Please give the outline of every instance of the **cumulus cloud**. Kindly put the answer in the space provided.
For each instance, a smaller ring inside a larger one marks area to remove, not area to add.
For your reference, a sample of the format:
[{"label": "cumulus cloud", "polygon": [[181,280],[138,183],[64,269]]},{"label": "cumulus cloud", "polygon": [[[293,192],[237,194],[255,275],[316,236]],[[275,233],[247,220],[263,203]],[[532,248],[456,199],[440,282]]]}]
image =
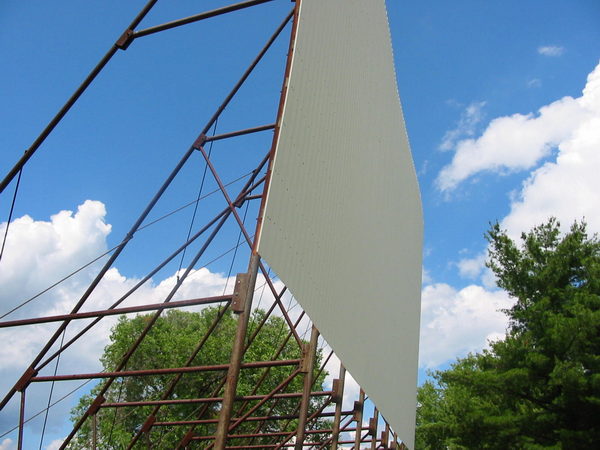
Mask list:
[{"label": "cumulus cloud", "polygon": [[544,222],[551,216],[558,217],[564,230],[576,220],[585,219],[591,231],[600,232],[600,181],[596,170],[600,165],[600,115],[581,125],[571,137],[561,143],[559,154],[555,161],[548,162],[533,172],[523,184],[522,189],[513,203],[509,215],[503,219],[501,224],[514,239],[523,231]]},{"label": "cumulus cloud", "polygon": [[460,260],[457,264],[460,276],[464,278],[471,279],[475,279],[479,277],[484,269],[485,265],[486,254],[482,253],[472,258],[465,258]]},{"label": "cumulus cloud", "polygon": [[446,132],[439,147],[440,149],[445,151],[453,149],[457,141],[462,138],[473,136],[475,133],[476,126],[480,123],[483,118],[483,108],[486,102],[473,102],[465,108],[460,117],[455,128]]},{"label": "cumulus cloud", "polygon": [[[106,207],[100,202],[88,200],[78,207],[76,212],[62,211],[54,215],[47,221],[25,216],[15,219],[11,225],[4,256],[0,264],[0,303],[3,314],[25,299],[35,294],[106,251],[107,247],[106,239],[112,227],[105,223]],[[55,323],[0,329],[0,391],[6,393],[59,326]],[[80,297],[97,271],[97,267],[90,266],[3,320],[68,313]],[[61,356],[59,373],[95,372],[101,369],[99,359],[117,317],[112,316],[104,319]],[[233,281],[206,268],[193,269],[173,300],[222,295],[226,284],[232,289]],[[117,268],[112,268],[107,273],[82,310],[97,310],[107,308],[141,280],[121,275]],[[162,280],[149,280],[124,302],[122,306],[162,302],[176,284],[177,273]],[[28,388],[27,417],[34,414],[46,407],[49,384],[35,383]],[[48,429],[50,433],[58,431],[68,417],[69,401],[56,405],[49,416]],[[18,416],[18,398],[15,397],[0,414],[0,433],[14,427]],[[57,399],[77,386],[78,383],[62,382],[55,385],[53,399]],[[83,320],[70,323],[65,336],[67,340],[81,330],[89,322]],[[34,434],[40,429],[43,419],[43,414],[27,425]],[[53,361],[39,375],[50,375],[54,369]],[[0,444],[0,448],[12,448],[9,439]],[[6,226],[4,222],[0,227],[1,235]],[[273,298],[268,291],[264,298]],[[82,390],[72,398],[82,395]]]},{"label": "cumulus cloud", "polygon": [[16,444],[9,438],[5,438],[0,444],[0,450],[12,450],[17,448]]},{"label": "cumulus cloud", "polygon": [[545,158],[549,157],[554,149],[558,149],[559,153],[566,151],[566,147],[571,143],[570,153],[579,153],[577,136],[589,128],[600,116],[600,65],[589,76],[581,97],[575,98],[567,96],[540,108],[536,114],[516,114],[493,119],[479,137],[463,139],[456,142],[454,155],[450,164],[443,168],[436,180],[437,187],[442,191],[449,192],[456,188],[460,183],[483,171],[490,171],[500,174],[532,169]]},{"label": "cumulus cloud", "polygon": [[447,284],[439,283],[423,287],[422,295],[420,350],[420,366],[426,368],[433,368],[453,359],[480,350],[485,347],[490,339],[495,339],[505,334],[507,323],[507,317],[500,310],[510,307],[513,302],[504,291],[496,290],[488,290],[481,286],[471,285],[459,290]]},{"label": "cumulus cloud", "polygon": [[55,439],[57,440],[53,440],[46,448],[46,450],[58,450],[62,444],[64,440],[65,439]]},{"label": "cumulus cloud", "polygon": [[[441,172],[437,181],[439,189],[449,191],[468,178],[484,170],[499,172],[530,169],[531,173],[511,198],[510,212],[500,223],[513,239],[518,240],[521,232],[546,221],[551,216],[557,217],[565,230],[575,220],[585,219],[591,232],[600,232],[600,181],[596,173],[600,163],[600,64],[589,75],[581,96],[577,98],[566,97],[541,108],[536,116],[517,114],[492,120],[480,137],[457,142],[453,162]],[[426,285],[422,292],[422,306],[420,360],[423,367],[434,367],[471,351],[480,351],[488,341],[503,337],[508,319],[500,310],[511,306],[512,300],[502,291],[494,289],[495,281],[493,273],[484,266],[485,253],[459,260],[457,266],[460,276],[479,282],[458,290],[444,283]]]},{"label": "cumulus cloud", "polygon": [[561,56],[564,52],[564,47],[560,46],[552,45],[548,45],[550,46],[542,46],[538,47],[537,52],[541,55],[545,56],[556,57]]}]

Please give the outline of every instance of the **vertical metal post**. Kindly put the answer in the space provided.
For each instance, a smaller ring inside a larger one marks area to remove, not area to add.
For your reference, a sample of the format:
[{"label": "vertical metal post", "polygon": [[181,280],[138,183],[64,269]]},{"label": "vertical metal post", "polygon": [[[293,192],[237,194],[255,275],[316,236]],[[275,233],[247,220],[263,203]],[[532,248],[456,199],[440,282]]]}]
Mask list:
[{"label": "vertical metal post", "polygon": [[360,391],[358,404],[355,403],[355,411],[356,429],[354,449],[357,450],[360,450],[362,428],[363,412],[365,396],[365,391],[361,387]]},{"label": "vertical metal post", "polygon": [[336,404],[332,435],[331,450],[337,450],[338,446],[339,436],[340,430],[341,414],[343,402],[344,389],[345,381],[346,370],[344,366],[340,363],[339,380],[337,384],[334,389],[335,393],[335,400]]},{"label": "vertical metal post", "polygon": [[377,408],[375,408],[374,411],[373,418],[371,419],[370,428],[370,433],[372,436],[371,446],[371,450],[376,450],[377,446],[377,434],[379,415]]},{"label": "vertical metal post", "polygon": [[18,439],[17,450],[23,450],[23,432],[24,426],[25,404],[25,400],[26,388],[23,388],[21,391],[20,413],[19,420],[19,426]]},{"label": "vertical metal post", "polygon": [[386,449],[390,447],[389,446],[390,428],[389,425],[386,420],[385,432],[384,430],[384,435],[382,438],[382,444]]},{"label": "vertical metal post", "polygon": [[392,450],[398,450],[399,446],[398,441],[398,436],[396,432],[394,432],[393,435],[392,440],[393,438],[392,444],[391,446]]},{"label": "vertical metal post", "polygon": [[[97,450],[97,412],[92,415],[92,450]],[[115,411],[116,415],[117,411]]]},{"label": "vertical metal post", "polygon": [[302,367],[304,374],[304,383],[298,421],[297,438],[296,436],[295,450],[302,450],[305,436],[305,431],[306,427],[309,403],[310,403],[310,395],[312,388],[314,364],[319,333],[315,326],[313,324],[311,332],[311,338],[304,356],[304,361]]},{"label": "vertical metal post", "polygon": [[218,450],[224,449],[227,438],[233,404],[236,392],[238,379],[245,346],[245,340],[249,319],[251,312],[251,308],[256,281],[260,257],[255,251],[251,256],[248,270],[250,278],[244,301],[243,310],[239,315],[237,325],[236,333],[229,367],[227,375],[225,389],[215,439],[214,448]]}]

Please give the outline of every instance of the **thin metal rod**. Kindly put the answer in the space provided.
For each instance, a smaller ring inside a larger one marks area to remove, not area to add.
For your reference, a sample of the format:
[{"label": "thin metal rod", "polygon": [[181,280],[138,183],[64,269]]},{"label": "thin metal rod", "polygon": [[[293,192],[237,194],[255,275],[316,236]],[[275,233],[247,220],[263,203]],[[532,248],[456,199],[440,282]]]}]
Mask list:
[{"label": "thin metal rod", "polygon": [[341,414],[343,401],[345,380],[346,370],[344,366],[340,362],[340,369],[338,381],[338,392],[336,392],[336,405],[332,436],[331,439],[331,450],[337,450],[339,437],[340,429]]},{"label": "thin metal rod", "polygon": [[270,130],[275,128],[275,124],[271,124],[267,125],[231,132],[212,136],[206,136],[206,142],[210,142],[244,135],[263,131]]},{"label": "thin metal rod", "polygon": [[184,25],[210,18],[227,13],[239,10],[264,3],[269,2],[274,0],[251,0],[216,9],[184,18],[147,28],[133,33],[131,38],[136,38],[145,36]]},{"label": "thin metal rod", "polygon": [[[119,48],[115,42],[101,60],[92,70],[81,84],[58,112],[17,162],[11,170],[0,183],[0,192],[1,194],[15,176],[33,155],[39,147],[62,119],[96,77],[115,54]],[[135,29],[158,0],[150,0],[138,14],[126,29],[127,30]]]},{"label": "thin metal rod", "polygon": [[310,400],[310,393],[312,389],[314,364],[315,360],[317,343],[319,335],[317,328],[313,324],[311,332],[311,336],[306,353],[303,356],[307,359],[302,363],[305,365],[304,382],[303,393],[300,408],[295,450],[301,450],[303,446],[307,421],[307,417]]},{"label": "thin metal rod", "polygon": [[167,304],[163,303],[146,304],[146,305],[128,307],[93,311],[81,313],[60,315],[3,322],[0,322],[0,328],[43,323],[60,321],[68,319],[73,320],[108,316],[155,310],[178,308],[203,304],[207,304],[223,302],[231,300],[231,295],[220,296],[185,300],[172,302]]}]

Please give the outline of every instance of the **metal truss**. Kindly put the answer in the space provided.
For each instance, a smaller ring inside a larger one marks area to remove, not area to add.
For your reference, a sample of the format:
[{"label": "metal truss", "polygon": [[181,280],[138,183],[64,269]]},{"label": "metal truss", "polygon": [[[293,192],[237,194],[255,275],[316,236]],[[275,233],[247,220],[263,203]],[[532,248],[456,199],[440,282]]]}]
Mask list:
[{"label": "metal truss", "polygon": [[[236,449],[265,448],[333,448],[404,448],[398,441],[398,437],[380,417],[377,408],[367,421],[363,413],[366,397],[362,389],[349,410],[343,410],[346,372],[342,364],[331,389],[325,390],[316,383],[333,354],[322,356],[320,365],[315,365],[319,348],[319,331],[313,326],[307,328],[305,312],[292,312],[290,304],[285,304],[286,287],[279,288],[268,267],[257,252],[257,243],[260,232],[274,149],[278,136],[287,78],[289,74],[299,6],[298,1],[201,130],[157,192],[68,314],[2,321],[0,328],[21,327],[57,321],[58,327],[11,389],[1,398],[0,409],[4,408],[13,397],[20,396],[20,411],[18,420],[18,449],[30,448],[24,441],[27,407],[26,394],[31,384],[52,383],[70,380],[100,380],[100,387],[60,448],[69,448],[84,425],[92,429],[89,448],[100,448],[99,423],[121,411],[142,410],[146,418],[138,424],[127,448],[161,448],[160,438],[167,430],[178,438],[177,448]],[[82,312],[82,308],[125,248],[143,226],[150,213],[193,153],[201,155],[224,200],[223,209],[209,219],[178,248],[158,264],[107,309]],[[292,23],[286,73],[275,123],[208,136],[210,130],[266,53],[290,22]],[[90,331],[106,316],[150,312],[145,327],[111,372],[40,375],[41,371]],[[179,367],[153,367],[128,371],[128,363],[165,310],[201,305],[217,305],[219,309],[214,321],[188,357]],[[229,219],[237,224],[243,241],[250,250],[247,272],[238,274],[233,294],[183,300],[173,300],[179,289]],[[150,0],[0,183],[0,193],[7,187],[118,50],[126,50],[138,38],[275,0],[253,0],[234,4],[149,28],[138,30],[139,25],[158,0]],[[259,158],[242,188],[232,193],[220,176],[206,147],[209,143],[272,130],[273,138],[269,152]],[[134,306],[121,306],[134,292],[193,244],[200,247],[163,302]],[[232,313],[237,317],[235,337],[231,343],[231,356],[228,364],[198,365],[206,343],[218,328],[224,316]],[[166,389],[152,399],[122,400],[113,394],[121,380],[159,375],[169,377]],[[267,361],[248,361],[245,356],[269,318],[275,315],[283,319],[286,329],[274,345],[277,350]],[[249,330],[258,278],[262,279],[273,300],[257,327]],[[200,374],[211,374],[210,381],[201,392],[191,392],[184,398],[173,395],[179,382]],[[255,231],[249,230],[240,212],[241,208],[253,200],[260,200]],[[184,420],[165,420],[164,411],[178,405],[194,406],[194,414]],[[70,323],[84,319],[92,319],[83,329],[65,342],[60,340]],[[258,381],[250,393],[239,393],[238,381],[246,373]],[[282,355],[291,346],[301,357],[286,360]],[[290,389],[295,380],[301,380],[302,390]],[[284,402],[292,413],[279,413]],[[310,339],[304,339],[302,329],[310,329]]]}]

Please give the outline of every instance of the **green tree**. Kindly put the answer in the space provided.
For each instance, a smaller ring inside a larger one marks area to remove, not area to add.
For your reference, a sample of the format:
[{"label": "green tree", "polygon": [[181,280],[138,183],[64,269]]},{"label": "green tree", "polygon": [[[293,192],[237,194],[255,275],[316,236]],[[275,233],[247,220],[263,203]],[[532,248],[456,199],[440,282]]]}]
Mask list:
[{"label": "green tree", "polygon": [[490,349],[458,360],[448,370],[433,372],[432,379],[419,388],[417,416],[417,448],[426,449],[499,449],[512,448],[597,449],[600,442],[600,243],[597,236],[588,236],[585,223],[574,223],[566,234],[561,235],[558,222],[553,219],[523,235],[519,246],[496,223],[486,235],[490,244],[488,266],[496,274],[498,286],[508,292],[515,302],[513,307],[505,311],[510,321],[505,339],[491,344]]},{"label": "green tree", "polygon": [[[128,362],[127,371],[154,368],[181,367],[213,323],[219,312],[219,308],[206,308],[199,313],[171,310],[161,316]],[[119,408],[101,408],[97,416],[98,449],[118,449],[125,448],[152,410],[152,406]],[[126,377],[116,379],[106,396],[106,402],[126,402],[159,399],[175,375],[154,376]],[[236,316],[228,311],[206,341],[192,365],[197,366],[228,364],[237,321]],[[121,317],[112,330],[110,341],[100,359],[105,371],[113,370],[152,316],[142,315],[134,318]],[[270,316],[245,354],[245,361],[270,361],[287,336],[288,328],[282,317]],[[183,375],[171,397],[176,399],[210,397],[224,375],[224,371],[211,371]],[[199,418],[198,413],[205,404],[182,404],[174,406],[162,406],[157,421],[191,420]],[[175,433],[173,427],[153,427],[150,437],[153,448],[174,448],[188,429],[179,427]],[[292,372],[293,366],[272,367],[255,394],[267,394]],[[264,369],[241,370],[238,385],[238,395],[250,395],[258,385]],[[267,402],[254,415],[277,415],[294,413],[298,403],[298,398],[279,400],[273,410],[268,409],[273,402]],[[88,419],[69,447],[75,449],[89,448],[92,437],[92,423]],[[72,422],[77,421],[88,407],[101,387],[101,382],[87,395],[83,396],[71,414]],[[301,357],[301,350],[292,337],[286,344],[278,359],[297,359]],[[295,431],[296,421],[291,421],[286,428],[281,428],[285,422],[265,424],[262,431]],[[249,336],[265,316],[265,311],[255,309],[249,323]],[[283,392],[302,392],[302,377],[295,377]],[[212,403],[201,419],[214,419],[218,417],[220,403]],[[214,435],[215,425],[196,426],[196,435]],[[239,431],[253,432],[256,422],[240,425]],[[320,406],[325,399],[312,400],[311,411]],[[316,382],[316,386],[321,386],[327,373],[322,372]],[[317,354],[315,373],[319,368],[322,356],[320,350]],[[147,441],[139,440],[138,448],[147,448]],[[206,445],[201,441],[193,448],[202,448]],[[252,444],[261,444],[263,440],[257,439]],[[248,408],[258,402],[250,401]],[[236,445],[246,444],[238,439]]]}]

